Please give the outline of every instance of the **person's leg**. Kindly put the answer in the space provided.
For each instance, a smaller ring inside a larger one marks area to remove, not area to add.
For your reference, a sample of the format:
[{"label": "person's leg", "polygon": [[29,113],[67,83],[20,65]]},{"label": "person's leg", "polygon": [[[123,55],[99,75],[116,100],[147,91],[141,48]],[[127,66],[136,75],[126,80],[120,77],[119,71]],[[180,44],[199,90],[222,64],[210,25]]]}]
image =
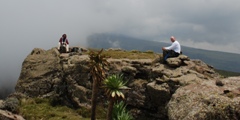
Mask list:
[{"label": "person's leg", "polygon": [[58,42],[58,48],[56,49],[60,50],[60,46],[61,46],[60,42]]},{"label": "person's leg", "polygon": [[163,55],[163,59],[165,57],[167,53],[166,50],[164,50],[162,51]]},{"label": "person's leg", "polygon": [[169,54],[168,58],[174,57],[178,57],[179,55],[180,54],[172,50],[168,52],[170,53]]},{"label": "person's leg", "polygon": [[173,52],[173,57],[178,57],[180,54],[174,51]]},{"label": "person's leg", "polygon": [[66,48],[66,52],[69,52],[69,45],[67,43]]},{"label": "person's leg", "polygon": [[166,62],[166,60],[169,56],[169,50],[163,50],[163,61]]}]

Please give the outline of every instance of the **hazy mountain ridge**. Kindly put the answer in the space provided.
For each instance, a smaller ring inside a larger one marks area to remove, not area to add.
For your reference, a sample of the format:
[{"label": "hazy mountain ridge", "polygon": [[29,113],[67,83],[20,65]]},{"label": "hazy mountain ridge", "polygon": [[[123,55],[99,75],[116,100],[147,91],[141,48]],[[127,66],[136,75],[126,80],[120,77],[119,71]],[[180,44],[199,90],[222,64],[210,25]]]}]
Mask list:
[{"label": "hazy mountain ridge", "polygon": [[[93,34],[87,38],[88,46],[88,47],[95,48],[120,48],[128,50],[133,50],[133,49],[146,51],[144,50],[153,50],[153,51],[158,53],[162,53],[161,47],[168,46],[170,45],[170,43],[166,43],[141,39],[134,38],[125,36],[124,35],[104,34]],[[183,46],[182,47],[183,54],[184,54],[188,56],[192,59],[199,59],[203,61],[217,69],[228,71],[236,72],[240,72],[240,68],[237,66],[240,66],[240,54],[230,53],[226,52],[214,51],[199,49]]]}]

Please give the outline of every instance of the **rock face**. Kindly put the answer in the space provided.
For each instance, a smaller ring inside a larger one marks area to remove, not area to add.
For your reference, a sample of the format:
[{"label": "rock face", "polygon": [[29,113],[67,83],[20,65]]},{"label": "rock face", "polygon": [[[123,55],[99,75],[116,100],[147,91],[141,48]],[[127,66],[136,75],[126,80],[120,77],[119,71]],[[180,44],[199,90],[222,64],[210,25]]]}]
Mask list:
[{"label": "rock face", "polygon": [[[222,87],[219,87],[215,85],[215,81],[206,81],[196,84],[192,84],[185,86],[180,89],[177,90],[173,95],[167,106],[169,115],[169,118],[173,120],[182,119],[191,120],[195,119],[200,120],[208,119],[221,120],[238,120],[240,117],[240,97],[239,99],[240,92],[239,90],[240,86],[239,81],[239,77],[234,77],[221,80],[226,84]],[[224,91],[229,91],[227,92]]]},{"label": "rock face", "polygon": [[[134,60],[126,59],[115,59],[109,58],[110,65],[108,75],[115,74],[123,74],[126,80],[128,81],[127,86],[132,89],[124,91],[126,97],[125,101],[127,104],[130,111],[136,120],[176,120],[183,119],[187,120],[206,119],[218,119],[220,120],[231,119],[235,120],[240,119],[240,77],[227,78],[223,79],[220,75],[216,73],[212,67],[199,60],[190,60],[187,56],[181,55],[177,58],[172,58],[167,60],[167,64],[161,64],[158,60],[146,59],[138,59]],[[47,50],[48,51],[36,48],[27,56],[22,65],[22,70],[16,86],[16,94],[20,94],[27,97],[52,97],[61,100],[62,103],[73,107],[89,107],[90,105],[92,81],[88,66],[89,60],[88,55],[68,54],[61,54],[54,48]],[[104,96],[103,92],[99,92],[99,101],[103,100]]]}]

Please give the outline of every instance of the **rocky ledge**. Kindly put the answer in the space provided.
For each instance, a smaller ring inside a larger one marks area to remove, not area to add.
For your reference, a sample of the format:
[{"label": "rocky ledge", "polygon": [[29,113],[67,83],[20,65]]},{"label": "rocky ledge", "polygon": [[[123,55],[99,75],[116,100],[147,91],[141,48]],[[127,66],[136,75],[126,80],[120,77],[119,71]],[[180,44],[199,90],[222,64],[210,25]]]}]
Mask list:
[{"label": "rocky ledge", "polygon": [[[107,75],[116,74],[123,74],[128,82],[127,86],[132,89],[124,91],[126,97],[125,101],[132,115],[138,120],[177,120],[181,119],[188,120],[214,119],[223,120],[236,120],[240,119],[240,77],[236,77],[224,78],[214,71],[213,67],[199,60],[193,60],[184,55],[181,55],[177,58],[172,58],[168,59],[167,64],[162,64],[159,59],[117,59],[109,58],[110,66]],[[88,55],[80,54],[61,54],[54,48],[47,50],[36,48],[26,57],[22,65],[22,70],[16,86],[16,91],[0,104],[0,108],[14,112],[14,109],[7,109],[9,105],[7,105],[9,99],[15,99],[16,101],[22,98],[33,97],[38,97],[49,98],[54,97],[62,101],[66,105],[74,107],[89,107],[90,105],[92,83],[88,65],[89,61]],[[105,99],[103,92],[99,92],[99,102]]]}]

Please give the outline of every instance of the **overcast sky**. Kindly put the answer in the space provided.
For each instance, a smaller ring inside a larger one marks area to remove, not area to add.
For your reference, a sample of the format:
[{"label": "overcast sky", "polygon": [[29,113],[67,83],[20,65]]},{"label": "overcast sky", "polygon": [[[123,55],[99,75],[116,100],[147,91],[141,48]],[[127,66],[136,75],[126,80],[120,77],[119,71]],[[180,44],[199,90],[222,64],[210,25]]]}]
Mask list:
[{"label": "overcast sky", "polygon": [[0,0],[0,33],[1,37],[0,58],[0,86],[10,82],[15,84],[19,76],[22,62],[26,56],[30,53],[33,48],[38,48],[49,49],[56,46],[60,36],[64,33],[67,33],[70,45],[86,46],[86,36],[96,33],[112,33],[126,35],[143,39],[152,40],[162,42],[170,42],[169,37],[173,34],[182,45],[205,49],[223,51],[227,52],[240,53],[240,0]]}]

